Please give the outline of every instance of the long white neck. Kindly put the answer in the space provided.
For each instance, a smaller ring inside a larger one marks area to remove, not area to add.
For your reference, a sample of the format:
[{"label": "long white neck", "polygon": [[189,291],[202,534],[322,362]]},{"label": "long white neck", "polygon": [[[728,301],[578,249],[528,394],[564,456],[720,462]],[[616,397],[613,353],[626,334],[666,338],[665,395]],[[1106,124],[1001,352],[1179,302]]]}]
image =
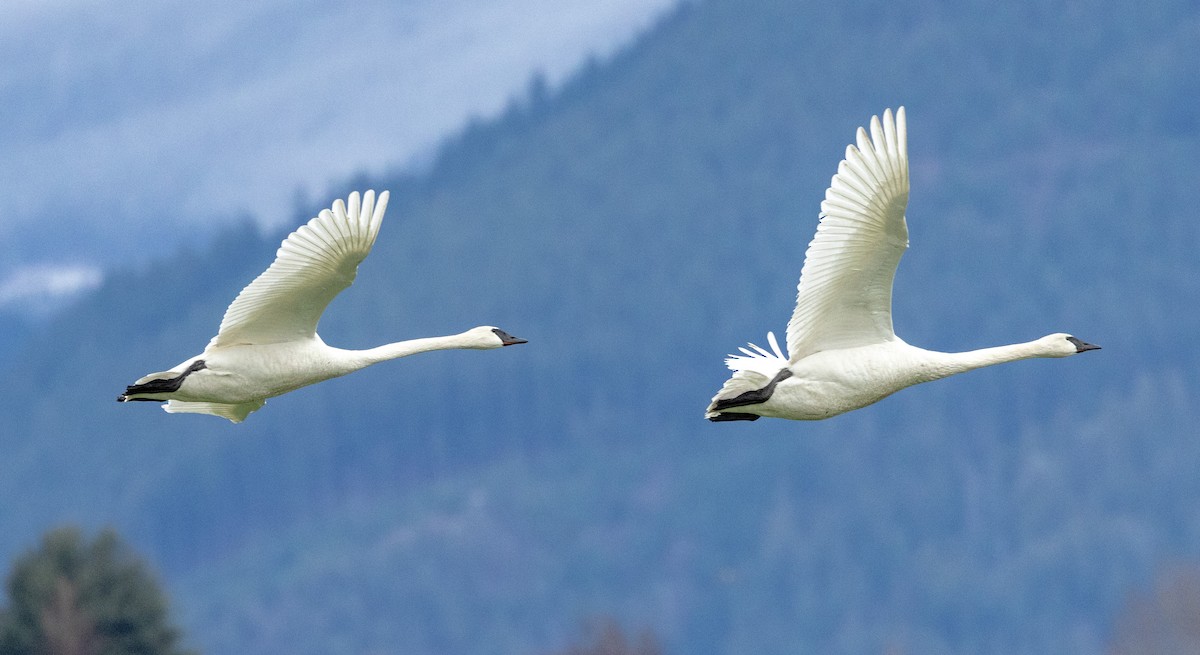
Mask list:
[{"label": "long white neck", "polygon": [[926,381],[939,379],[952,375],[993,365],[1030,358],[1055,356],[1047,353],[1042,339],[1028,342],[980,349],[966,352],[950,353],[924,350],[927,364],[922,367]]},{"label": "long white neck", "polygon": [[351,370],[355,370],[381,362],[430,351],[451,349],[474,348],[479,348],[478,341],[467,333],[453,335],[421,338],[392,343],[364,350],[344,350],[346,363],[352,366]]}]

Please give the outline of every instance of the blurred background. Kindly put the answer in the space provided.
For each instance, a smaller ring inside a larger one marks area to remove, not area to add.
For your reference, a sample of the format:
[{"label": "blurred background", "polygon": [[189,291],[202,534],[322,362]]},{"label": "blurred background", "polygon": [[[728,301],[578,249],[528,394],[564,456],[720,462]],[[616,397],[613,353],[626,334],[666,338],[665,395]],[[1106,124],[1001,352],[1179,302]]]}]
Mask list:
[{"label": "blurred background", "polygon": [[[9,573],[0,626],[22,619],[44,633],[59,614],[21,614],[40,551],[67,571],[77,555],[141,562],[164,596],[180,647],[211,655],[383,653],[612,653],[1193,653],[1200,650],[1200,408],[1200,308],[1200,73],[1200,7],[1182,0],[1123,6],[1087,0],[1022,4],[792,0],[363,2],[347,8],[294,0],[219,6],[167,1],[134,9],[86,0],[0,6],[0,563]],[[902,392],[871,407],[824,422],[707,423],[702,409],[725,379],[724,354],[785,327],[823,193],[857,126],[899,104],[908,108],[912,193],[908,214],[912,245],[896,278],[894,324],[910,344],[959,351],[1068,331],[1105,349],[1070,361],[1022,361]],[[392,190],[387,221],[354,286],[335,301],[320,330],[328,344],[352,348],[494,324],[531,342],[502,352],[440,352],[394,362],[273,399],[243,424],[112,402],[128,382],[200,352],[235,294],[270,263],[280,238],[335,199],[365,188]],[[59,585],[56,609],[90,596]]]}]

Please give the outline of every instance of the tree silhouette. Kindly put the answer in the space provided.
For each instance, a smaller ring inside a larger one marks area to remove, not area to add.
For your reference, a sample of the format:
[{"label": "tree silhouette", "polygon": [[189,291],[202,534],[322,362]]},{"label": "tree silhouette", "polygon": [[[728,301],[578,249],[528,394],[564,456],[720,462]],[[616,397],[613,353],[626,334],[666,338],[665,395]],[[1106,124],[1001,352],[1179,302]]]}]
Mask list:
[{"label": "tree silhouette", "polygon": [[18,558],[7,581],[8,607],[0,611],[0,655],[183,655],[178,645],[180,632],[168,623],[166,599],[143,563],[120,540],[113,530],[104,530],[92,541],[85,540],[77,528],[58,528],[45,535],[39,548]]}]

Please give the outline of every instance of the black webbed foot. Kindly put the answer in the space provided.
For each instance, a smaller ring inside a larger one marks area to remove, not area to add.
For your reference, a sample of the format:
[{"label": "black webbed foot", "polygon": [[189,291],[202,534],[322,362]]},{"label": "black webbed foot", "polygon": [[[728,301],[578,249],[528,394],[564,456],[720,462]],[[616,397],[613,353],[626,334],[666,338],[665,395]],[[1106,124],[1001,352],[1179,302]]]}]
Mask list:
[{"label": "black webbed foot", "polygon": [[130,398],[130,396],[137,394],[171,393],[179,390],[185,378],[192,373],[206,368],[205,360],[196,360],[178,376],[173,378],[151,380],[142,384],[129,385],[124,394],[118,397],[119,402],[135,400],[157,400],[146,398]]},{"label": "black webbed foot", "polygon": [[755,414],[732,412],[725,412],[713,416],[708,419],[712,422],[745,421],[753,421],[761,417]]},{"label": "black webbed foot", "polygon": [[792,376],[791,370],[785,367],[765,386],[759,389],[750,390],[731,398],[718,399],[713,405],[712,410],[719,411],[730,408],[764,403],[771,397],[777,384],[782,381]]}]

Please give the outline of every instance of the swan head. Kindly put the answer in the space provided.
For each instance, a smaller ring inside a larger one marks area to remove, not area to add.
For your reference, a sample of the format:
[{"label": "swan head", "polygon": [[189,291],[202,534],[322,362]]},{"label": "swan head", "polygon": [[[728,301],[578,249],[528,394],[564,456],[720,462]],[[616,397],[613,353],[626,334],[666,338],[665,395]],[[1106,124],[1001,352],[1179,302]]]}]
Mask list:
[{"label": "swan head", "polygon": [[1069,334],[1057,333],[1043,337],[1040,341],[1045,347],[1045,356],[1052,357],[1064,357],[1092,350],[1099,350],[1100,346],[1085,342]]},{"label": "swan head", "polygon": [[494,326],[480,326],[463,333],[465,348],[478,349],[491,349],[520,344],[527,343],[527,340],[516,337]]}]

